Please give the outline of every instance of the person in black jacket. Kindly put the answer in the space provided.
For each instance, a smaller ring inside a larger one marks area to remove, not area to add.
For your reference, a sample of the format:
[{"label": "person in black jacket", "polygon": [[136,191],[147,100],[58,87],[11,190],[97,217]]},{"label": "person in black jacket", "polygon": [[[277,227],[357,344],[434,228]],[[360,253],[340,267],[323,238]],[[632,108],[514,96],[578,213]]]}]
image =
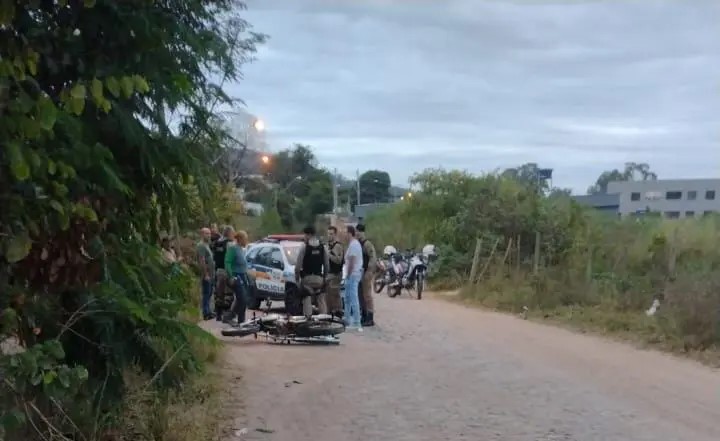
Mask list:
[{"label": "person in black jacket", "polygon": [[235,234],[233,226],[225,226],[223,229],[223,235],[210,243],[213,254],[216,270],[216,282],[214,298],[215,310],[215,315],[218,321],[222,320],[223,314],[229,310],[234,298],[233,292],[229,288],[227,284],[227,274],[224,268],[225,257],[228,243],[232,241]]},{"label": "person in black jacket", "polygon": [[328,251],[325,246],[316,235],[316,231],[313,226],[309,226],[304,229],[305,240],[299,251],[295,267],[295,273],[296,279],[300,288],[300,294],[303,298],[303,313],[306,317],[312,315],[313,309],[313,293],[317,290],[321,290],[317,295],[317,300],[319,313],[323,314],[327,314],[327,305],[325,295],[325,286],[329,264]]}]

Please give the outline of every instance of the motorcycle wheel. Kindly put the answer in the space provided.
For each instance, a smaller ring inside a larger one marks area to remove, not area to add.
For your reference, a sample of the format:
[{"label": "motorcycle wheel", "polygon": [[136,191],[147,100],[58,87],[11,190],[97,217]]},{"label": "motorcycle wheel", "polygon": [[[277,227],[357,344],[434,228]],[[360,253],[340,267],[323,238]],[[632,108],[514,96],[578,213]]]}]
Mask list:
[{"label": "motorcycle wheel", "polygon": [[385,286],[385,282],[383,273],[379,273],[375,275],[373,282],[373,288],[375,293],[380,293]]},{"label": "motorcycle wheel", "polygon": [[389,297],[394,298],[400,295],[402,291],[402,287],[398,284],[397,286],[388,286],[388,295]]},{"label": "motorcycle wheel", "polygon": [[422,299],[422,294],[424,289],[425,281],[425,277],[424,273],[420,272],[417,276],[416,281],[416,285],[417,299],[420,300]]},{"label": "motorcycle wheel", "polygon": [[310,337],[333,336],[345,332],[345,325],[336,321],[321,321],[319,322],[312,322],[299,327],[295,331],[295,335],[299,337]]},{"label": "motorcycle wheel", "polygon": [[236,327],[232,327],[226,328],[221,330],[221,335],[228,337],[244,337],[250,335],[257,334],[260,330],[260,325],[256,323],[252,323],[248,324],[241,324]]}]

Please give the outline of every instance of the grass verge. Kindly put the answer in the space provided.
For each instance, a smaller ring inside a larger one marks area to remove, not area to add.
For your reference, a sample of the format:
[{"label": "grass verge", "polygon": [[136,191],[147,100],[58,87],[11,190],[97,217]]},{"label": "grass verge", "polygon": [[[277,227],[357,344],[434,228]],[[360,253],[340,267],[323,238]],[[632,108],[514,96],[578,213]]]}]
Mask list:
[{"label": "grass verge", "polygon": [[213,351],[213,356],[204,372],[193,376],[179,389],[160,393],[157,389],[147,387],[149,377],[133,372],[128,372],[125,377],[129,385],[129,392],[118,421],[113,426],[112,432],[105,435],[102,440],[123,441],[217,441],[229,439],[236,428],[232,426],[239,407],[239,394],[231,386],[237,383],[233,378],[228,363],[219,351]]}]

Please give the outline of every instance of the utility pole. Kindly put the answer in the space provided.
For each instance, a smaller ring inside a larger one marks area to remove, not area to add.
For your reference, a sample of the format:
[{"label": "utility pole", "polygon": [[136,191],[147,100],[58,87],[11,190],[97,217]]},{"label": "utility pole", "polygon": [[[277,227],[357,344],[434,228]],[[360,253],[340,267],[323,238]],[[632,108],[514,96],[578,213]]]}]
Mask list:
[{"label": "utility pole", "polygon": [[333,214],[337,214],[338,212],[338,188],[337,177],[338,173],[336,167],[333,172],[332,180],[333,190]]},{"label": "utility pole", "polygon": [[356,186],[357,198],[356,205],[360,205],[361,201],[360,200],[360,175],[359,170],[360,169],[356,170]]}]

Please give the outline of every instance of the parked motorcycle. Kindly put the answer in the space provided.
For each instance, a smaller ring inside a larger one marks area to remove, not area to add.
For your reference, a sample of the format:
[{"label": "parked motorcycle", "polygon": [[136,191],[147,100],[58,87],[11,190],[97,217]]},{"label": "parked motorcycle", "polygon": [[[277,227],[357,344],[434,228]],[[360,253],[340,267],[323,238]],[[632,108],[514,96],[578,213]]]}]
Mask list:
[{"label": "parked motorcycle", "polygon": [[400,295],[403,289],[407,290],[411,295],[414,292],[418,300],[422,298],[422,294],[425,288],[427,273],[427,263],[423,254],[409,251],[405,255],[398,253],[392,256],[389,263],[381,277],[376,276],[374,283],[375,292],[381,292],[384,287],[387,287],[389,297],[396,297]]},{"label": "parked motorcycle", "polygon": [[289,344],[293,342],[306,343],[339,344],[339,340],[337,336],[345,331],[345,325],[341,318],[327,314],[320,314],[309,317],[301,316],[291,316],[284,314],[270,313],[272,303],[268,298],[263,316],[257,316],[253,312],[253,317],[246,321],[221,330],[221,335],[229,337],[244,337],[252,335],[257,339],[258,334],[263,334],[267,339],[277,343],[285,343]]}]

